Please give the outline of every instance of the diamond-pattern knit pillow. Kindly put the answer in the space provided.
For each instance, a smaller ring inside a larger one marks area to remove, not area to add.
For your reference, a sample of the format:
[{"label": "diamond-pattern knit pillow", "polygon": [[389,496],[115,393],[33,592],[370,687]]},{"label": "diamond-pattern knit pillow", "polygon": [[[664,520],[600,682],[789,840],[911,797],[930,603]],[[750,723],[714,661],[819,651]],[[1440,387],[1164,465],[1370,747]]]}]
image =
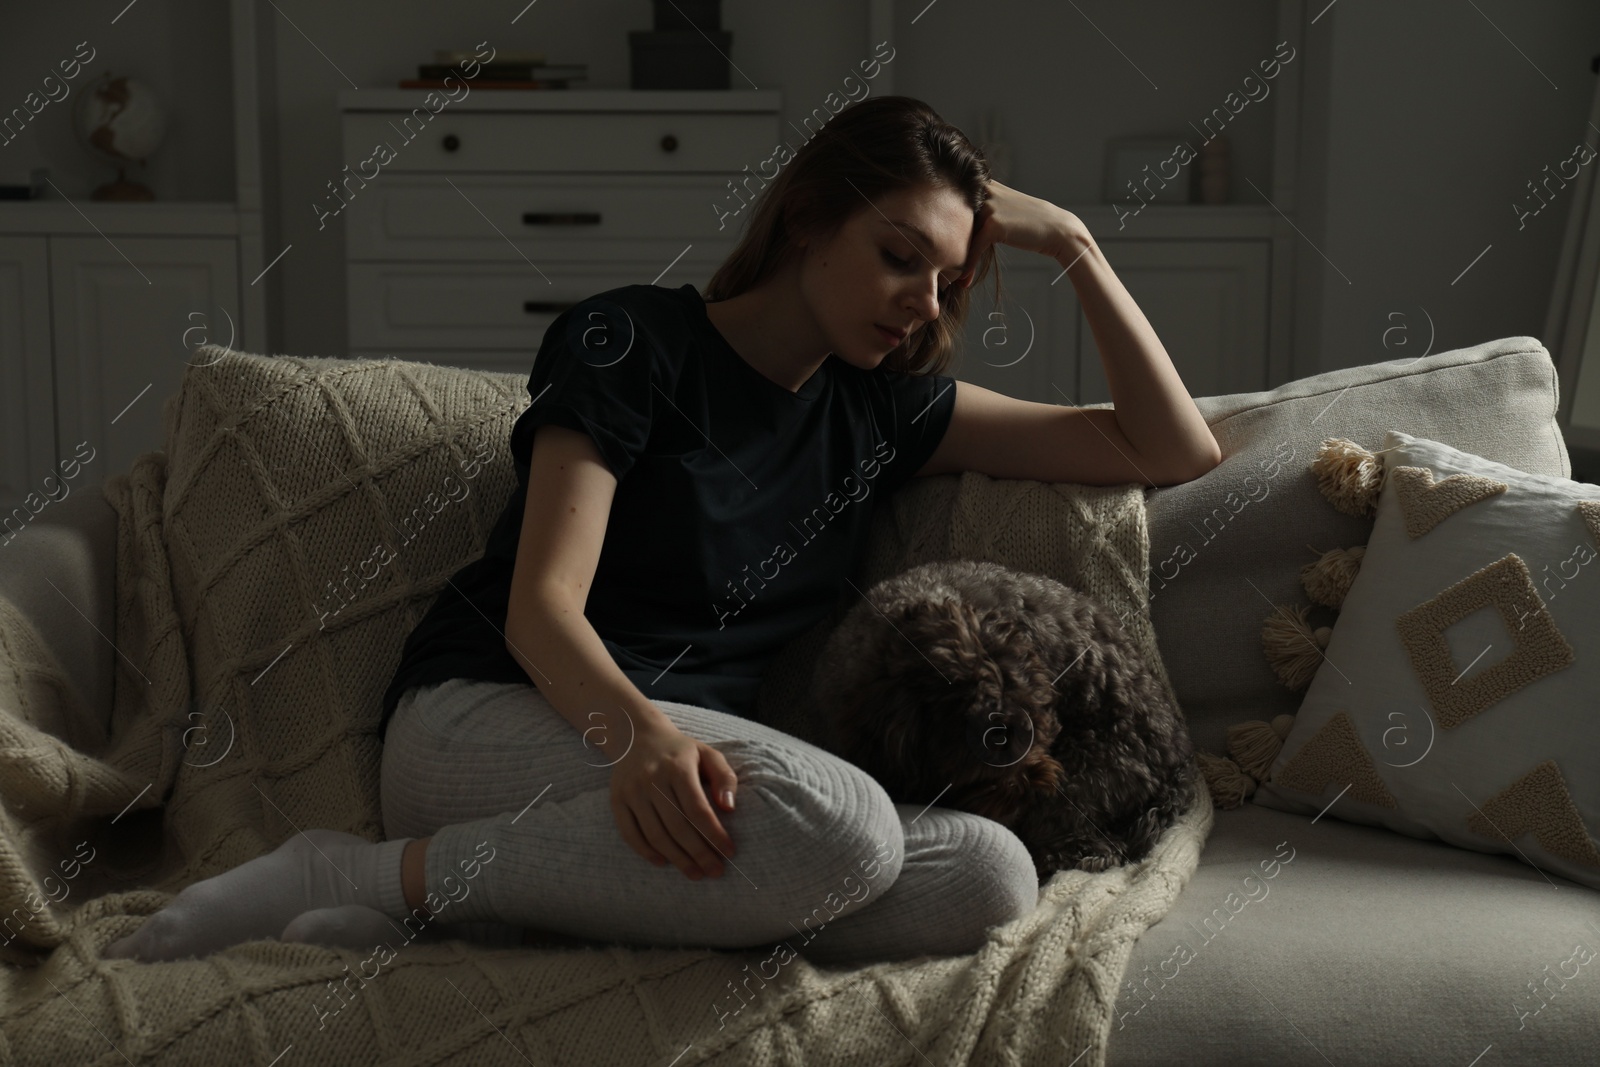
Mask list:
[{"label": "diamond-pattern knit pillow", "polygon": [[511,424],[528,401],[523,377],[404,362],[268,357],[213,349],[188,372],[170,411],[164,518],[174,601],[192,663],[195,715],[171,799],[170,826],[183,840],[192,877],[206,877],[257,855],[302,827],[328,827],[382,839],[377,786],[381,747],[375,734],[380,704],[406,636],[456,569],[477,556],[516,482],[507,445]]},{"label": "diamond-pattern knit pillow", "polygon": [[1525,473],[1429,440],[1391,431],[1383,444],[1384,477],[1373,533],[1293,727],[1254,799],[1265,806],[1314,815],[1322,813],[1484,852],[1502,852],[1591,887],[1600,888],[1600,750],[1595,743],[1600,722],[1594,695],[1600,688],[1600,528],[1600,486]]}]

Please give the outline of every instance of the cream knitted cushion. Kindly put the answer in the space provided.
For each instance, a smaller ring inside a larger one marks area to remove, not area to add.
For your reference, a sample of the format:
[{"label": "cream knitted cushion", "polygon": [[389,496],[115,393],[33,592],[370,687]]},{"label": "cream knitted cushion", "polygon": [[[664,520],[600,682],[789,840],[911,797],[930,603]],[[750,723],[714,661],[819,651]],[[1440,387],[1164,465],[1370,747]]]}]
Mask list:
[{"label": "cream knitted cushion", "polygon": [[262,853],[303,826],[327,827],[382,839],[377,787],[381,747],[375,734],[381,699],[408,633],[455,570],[477,556],[516,482],[506,444],[515,415],[528,403],[523,378],[403,362],[278,358],[219,352],[195,363],[172,410],[164,513],[174,601],[190,651],[199,732],[190,733],[171,804],[173,825],[185,839],[214,844],[184,879],[205,877]]}]

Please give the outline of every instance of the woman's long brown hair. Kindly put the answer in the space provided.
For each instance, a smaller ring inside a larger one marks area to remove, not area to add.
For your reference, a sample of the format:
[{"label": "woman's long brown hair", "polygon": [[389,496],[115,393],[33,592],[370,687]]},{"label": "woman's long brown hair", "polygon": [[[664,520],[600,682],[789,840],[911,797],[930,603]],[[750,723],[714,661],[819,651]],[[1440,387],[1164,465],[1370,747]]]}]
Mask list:
[{"label": "woman's long brown hair", "polygon": [[[793,239],[804,233],[819,241],[830,239],[857,211],[868,210],[884,195],[912,187],[953,189],[977,213],[987,198],[988,161],[959,129],[943,120],[926,102],[906,96],[891,95],[865,99],[840,111],[800,148],[761,192],[742,238],[708,283],[702,295],[707,302],[729,299],[757,286],[799,250]],[[944,373],[953,357],[969,306],[971,290],[953,287],[940,302],[940,316],[915,333],[914,348],[897,347],[879,364],[891,370],[910,373]],[[992,246],[979,258],[973,288],[994,269],[997,302],[1000,296],[1000,278]]]}]

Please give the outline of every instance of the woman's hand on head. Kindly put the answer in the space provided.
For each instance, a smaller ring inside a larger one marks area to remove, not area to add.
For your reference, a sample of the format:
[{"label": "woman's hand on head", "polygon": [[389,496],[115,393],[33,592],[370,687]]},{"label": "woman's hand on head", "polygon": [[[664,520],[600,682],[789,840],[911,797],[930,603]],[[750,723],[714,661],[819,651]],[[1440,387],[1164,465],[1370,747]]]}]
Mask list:
[{"label": "woman's hand on head", "polygon": [[1048,201],[1022,193],[991,179],[987,184],[988,199],[975,217],[974,228],[962,274],[957,283],[969,289],[976,273],[976,265],[991,245],[1003,244],[1057,258],[1066,246],[1069,235],[1086,233],[1086,228],[1078,216]]},{"label": "woman's hand on head", "polygon": [[733,840],[721,824],[709,797],[716,796],[723,810],[732,812],[737,777],[720,751],[681,732],[669,722],[641,730],[627,754],[612,765],[611,806],[621,834],[629,846],[658,867],[670,861],[692,880],[723,874],[722,859],[734,855]]}]

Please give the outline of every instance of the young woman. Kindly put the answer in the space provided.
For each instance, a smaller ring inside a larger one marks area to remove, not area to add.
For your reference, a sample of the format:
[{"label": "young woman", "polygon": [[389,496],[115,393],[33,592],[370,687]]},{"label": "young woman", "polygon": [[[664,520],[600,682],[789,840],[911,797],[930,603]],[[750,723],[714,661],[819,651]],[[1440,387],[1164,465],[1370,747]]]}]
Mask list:
[{"label": "young woman", "polygon": [[[794,155],[756,200],[744,237],[705,289],[626,285],[581,302],[558,317],[544,337],[509,444],[520,480],[479,560],[458,572],[410,637],[384,703],[381,796],[387,841],[311,829],[256,860],[190,887],[105,955],[167,960],[266,937],[362,948],[427,932],[510,944],[531,933],[643,945],[748,948],[774,944],[821,962],[972,952],[990,927],[1026,914],[1038,900],[1034,870],[1024,845],[1000,823],[951,809],[894,804],[875,781],[842,759],[751,719],[763,665],[834,606],[866,545],[873,506],[916,476],[973,469],[998,478],[1162,486],[1196,477],[1220,461],[1218,448],[1153,331],[1074,214],[991,181],[982,153],[924,103],[895,96],[867,99],[839,113]],[[975,279],[988,274],[996,242],[1055,257],[1073,281],[1100,348],[1117,409],[1088,410],[1015,400],[944,375]]]}]

